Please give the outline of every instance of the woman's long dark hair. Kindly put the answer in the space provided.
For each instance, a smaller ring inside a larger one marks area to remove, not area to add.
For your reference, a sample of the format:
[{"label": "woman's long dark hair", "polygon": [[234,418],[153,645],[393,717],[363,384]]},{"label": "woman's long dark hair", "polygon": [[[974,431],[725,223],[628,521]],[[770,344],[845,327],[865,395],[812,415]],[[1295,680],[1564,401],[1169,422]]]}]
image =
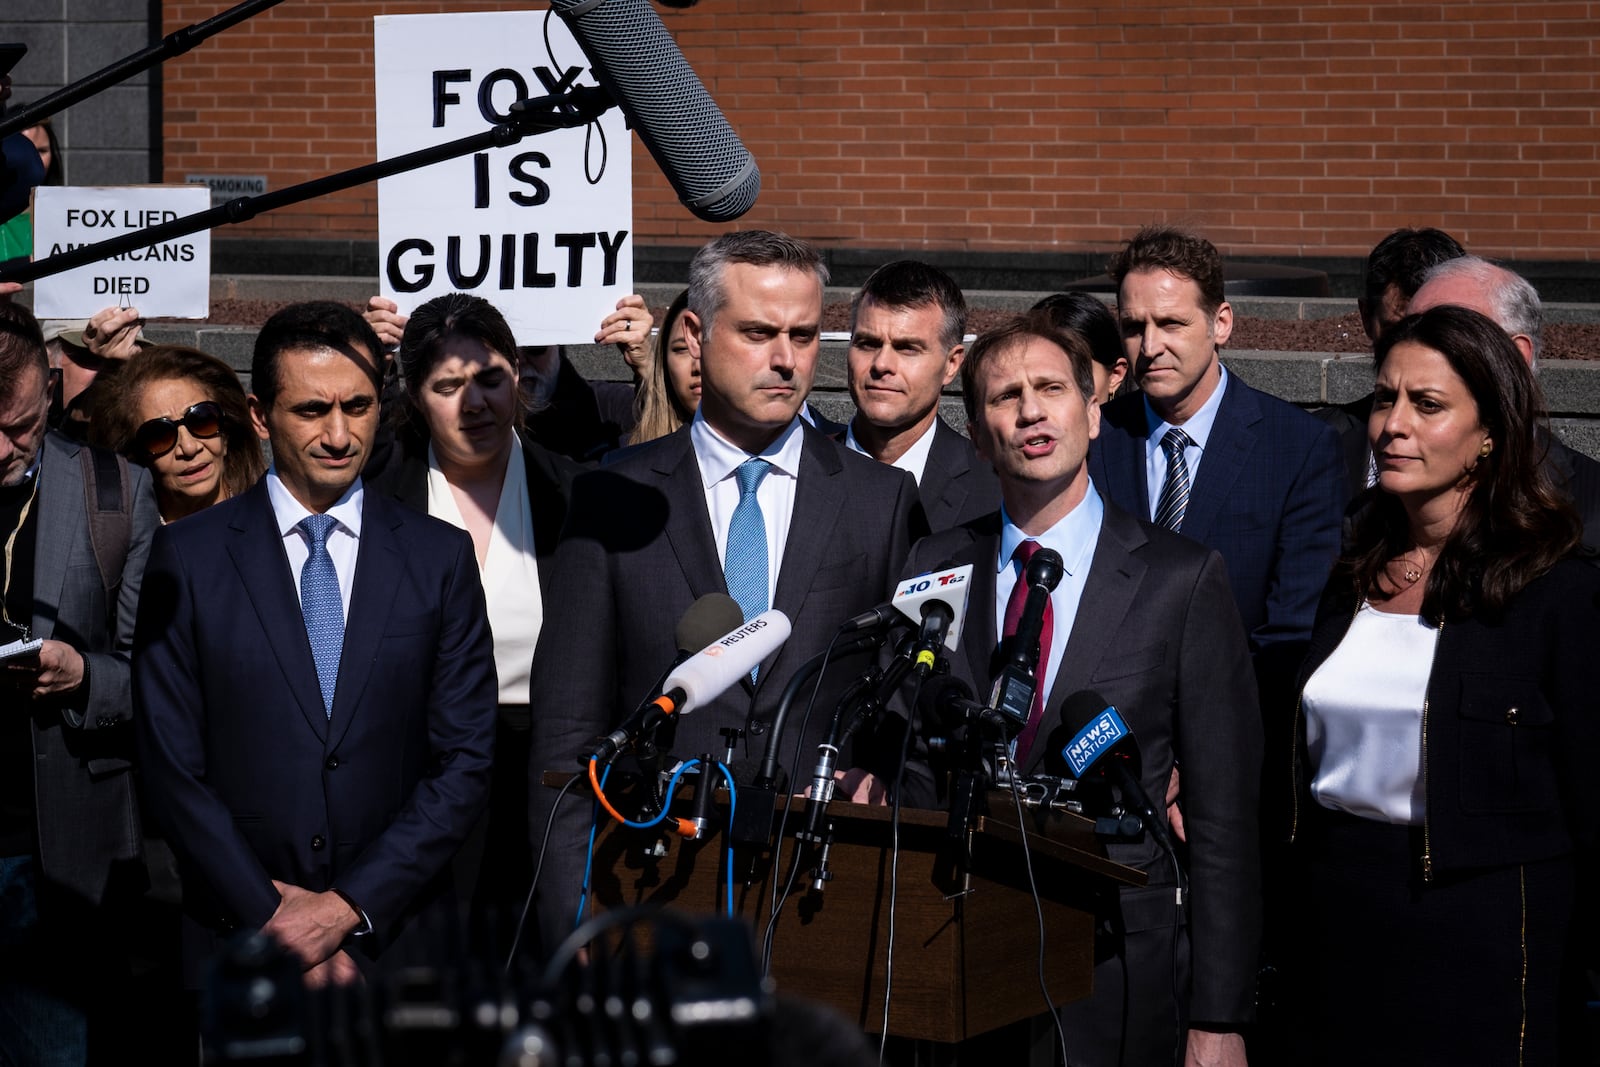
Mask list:
[{"label": "woman's long dark hair", "polygon": [[[1493,448],[1473,466],[1471,490],[1428,578],[1421,611],[1426,618],[1461,619],[1479,612],[1494,616],[1531,581],[1545,573],[1581,543],[1581,521],[1542,465],[1550,433],[1544,423],[1542,395],[1532,373],[1508,335],[1495,322],[1469,309],[1442,305],[1402,320],[1382,336],[1374,352],[1377,369],[1400,344],[1416,344],[1440,353],[1468,387]],[[1407,516],[1398,498],[1375,487],[1355,510],[1348,548],[1334,569],[1334,580],[1350,581],[1357,592],[1371,591],[1387,563],[1412,547]]]},{"label": "woman's long dark hair", "polygon": [[155,345],[137,351],[107,382],[107,392],[98,400],[90,421],[92,443],[126,454],[131,461],[149,467],[150,459],[130,447],[140,424],[137,408],[144,389],[160,381],[191,381],[199,385],[204,395],[222,408],[226,452],[223,462],[223,483],[229,497],[240,494],[257,482],[267,469],[258,438],[252,428],[246,396],[235,370],[218,358],[195,348],[177,345]]}]

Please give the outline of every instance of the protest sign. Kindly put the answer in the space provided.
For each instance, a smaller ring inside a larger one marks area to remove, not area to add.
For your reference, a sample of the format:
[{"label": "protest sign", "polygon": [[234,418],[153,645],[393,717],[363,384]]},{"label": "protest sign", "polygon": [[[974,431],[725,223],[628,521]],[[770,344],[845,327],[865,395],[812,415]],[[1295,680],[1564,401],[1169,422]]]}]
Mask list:
[{"label": "protest sign", "polygon": [[[558,130],[379,181],[379,290],[407,313],[429,298],[451,291],[469,291],[490,300],[505,314],[521,345],[590,342],[603,317],[633,288],[631,143],[620,112],[613,108],[588,129]],[[541,10],[504,13],[378,16],[375,22],[378,157],[385,159],[483,131],[505,116],[513,102],[595,83],[587,60],[559,18]]]},{"label": "protest sign", "polygon": [[[209,314],[210,234],[204,231],[112,256],[100,261],[39,279],[35,285],[35,314],[41,318],[85,319],[107,306],[135,306],[145,317],[204,318]],[[183,185],[100,187],[37,187],[32,202],[35,260],[149,228],[208,209],[210,196],[206,187]]]}]

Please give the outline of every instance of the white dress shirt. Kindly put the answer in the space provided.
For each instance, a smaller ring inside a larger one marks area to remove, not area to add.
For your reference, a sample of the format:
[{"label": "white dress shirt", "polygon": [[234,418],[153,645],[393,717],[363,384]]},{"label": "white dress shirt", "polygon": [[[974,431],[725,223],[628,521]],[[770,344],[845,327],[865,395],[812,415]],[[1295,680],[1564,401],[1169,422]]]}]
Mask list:
[{"label": "white dress shirt", "polygon": [[[359,477],[326,513],[336,520],[327,537],[326,545],[338,577],[343,615],[348,620],[359,547],[364,493],[363,484]],[[267,490],[288,559],[297,599],[300,593],[300,576],[310,551],[310,537],[296,525],[313,513],[292,496],[272,467],[267,473]]]},{"label": "white dress shirt", "polygon": [[1161,442],[1167,431],[1179,427],[1189,436],[1191,443],[1183,452],[1189,476],[1191,489],[1196,483],[1205,449],[1230,378],[1226,369],[1221,367],[1218,386],[1198,411],[1180,427],[1163,421],[1150,405],[1148,397],[1144,398],[1147,423],[1152,428],[1146,440],[1147,484],[1149,511],[1145,518],[1152,521],[1168,474],[1168,463]]},{"label": "white dress shirt", "polygon": [[[485,557],[480,569],[491,630],[499,687],[499,703],[506,706],[528,704],[532,657],[542,624],[542,599],[524,457],[521,445],[514,442],[509,454]],[[463,530],[467,528],[453,491],[430,444],[428,455],[428,513]]]},{"label": "white dress shirt", "polygon": [[698,410],[690,428],[690,439],[701,472],[707,507],[719,559],[725,565],[729,524],[739,500],[739,487],[734,473],[741,464],[752,458],[763,458],[772,466],[757,488],[757,500],[763,514],[768,552],[768,605],[772,605],[791,521],[803,443],[801,423],[797,416],[782,434],[756,457],[728,441],[713,429]]},{"label": "white dress shirt", "polygon": [[[891,465],[896,468],[910,473],[919,485],[928,459],[938,422],[937,417],[929,425],[921,436],[899,457]],[[872,458],[853,435],[853,419],[846,432],[845,445],[854,452]]]},{"label": "white dress shirt", "polygon": [[1314,798],[1324,807],[1383,822],[1404,825],[1421,825],[1426,811],[1421,771],[1423,713],[1439,629],[1417,615],[1384,613],[1363,602],[1341,643],[1307,681],[1302,698]]},{"label": "white dress shirt", "polygon": [[[1063,559],[1064,574],[1051,596],[1053,625],[1049,655],[1040,672],[1040,691],[1048,697],[1073,627],[1083,588],[1100,533],[1104,511],[1103,502],[1091,481],[1084,499],[1065,516],[1042,534],[1031,538],[1042,547],[1054,549]],[[996,562],[995,605],[996,635],[1003,635],[1006,610],[1012,591],[1021,576],[1021,570],[1013,557],[1017,546],[1030,537],[1014,525],[1002,505],[1002,530]]]}]

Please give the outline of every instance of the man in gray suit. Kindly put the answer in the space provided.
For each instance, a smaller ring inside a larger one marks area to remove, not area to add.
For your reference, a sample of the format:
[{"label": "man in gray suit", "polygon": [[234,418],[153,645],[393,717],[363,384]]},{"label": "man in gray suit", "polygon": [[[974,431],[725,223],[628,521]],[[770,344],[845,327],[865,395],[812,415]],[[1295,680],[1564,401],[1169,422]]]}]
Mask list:
[{"label": "man in gray suit", "polygon": [[944,530],[993,512],[1000,505],[999,486],[989,465],[978,458],[970,442],[945,422],[938,411],[942,392],[958,375],[965,353],[966,304],[959,286],[943,271],[914,260],[887,263],[872,274],[852,301],[851,343],[848,358],[849,388],[858,412],[845,432],[844,443],[852,450],[911,473],[916,480],[930,531]]},{"label": "man in gray suit", "polygon": [[[686,328],[691,351],[701,360],[702,400],[694,421],[676,433],[634,449],[616,463],[576,479],[531,679],[533,781],[547,769],[573,771],[586,741],[614,729],[643,700],[676,653],[673,625],[697,598],[710,593],[732,594],[748,619],[770,606],[790,617],[793,633],[784,647],[761,664],[758,674],[662,730],[662,749],[683,757],[725,752],[724,728],[744,730],[738,753],[758,758],[766,745],[783,688],[803,662],[823,651],[843,622],[887,599],[909,549],[918,490],[908,474],[856,455],[809,426],[798,415],[812,380],[819,344],[826,268],[816,250],[779,233],[748,231],[725,234],[700,251],[691,266]],[[540,885],[541,917],[547,939],[571,928],[578,903],[590,804],[569,804],[550,844]],[[833,662],[805,734],[791,721],[780,754],[785,768],[798,747],[813,755],[841,688],[869,664],[868,653]],[[554,793],[536,785],[529,800],[534,834],[543,831]]]},{"label": "man in gray suit", "polygon": [[144,887],[131,761],[129,655],[140,583],[151,537],[160,520],[146,472],[46,430],[49,399],[46,347],[39,326],[24,308],[0,300],[0,533],[6,547],[0,646],[32,637],[42,641],[36,651],[5,660],[0,688],[0,924],[0,1061],[20,1063],[82,1063],[87,1053],[89,1010],[113,1006],[102,985],[119,967],[115,930],[108,929],[107,909]]},{"label": "man in gray suit", "polygon": [[[1125,889],[1098,929],[1093,996],[1062,1009],[1071,1065],[1172,1064],[1179,1043],[1186,1043],[1188,1064],[1244,1064],[1241,1028],[1252,1016],[1260,916],[1257,804],[1262,739],[1256,692],[1244,631],[1219,553],[1128,514],[1102,498],[1089,476],[1085,455],[1100,429],[1089,350],[1079,334],[1057,330],[1046,313],[1036,312],[977,338],[962,372],[970,432],[980,455],[993,464],[1001,482],[1004,510],[983,520],[925,539],[914,548],[905,575],[974,564],[963,649],[951,657],[950,671],[982,697],[1010,653],[1012,602],[1026,596],[1022,562],[1041,546],[1059,552],[1066,571],[1052,594],[1041,639],[1040,682],[1029,725],[1017,737],[1014,756],[1024,774],[1040,769],[1061,748],[1063,737],[1052,735],[1069,695],[1092,689],[1116,707],[1139,742],[1144,791],[1159,799],[1175,761],[1183,766],[1189,897],[1183,910],[1174,907],[1175,871],[1149,835],[1107,848],[1111,858],[1148,872],[1149,886]],[[931,782],[921,761],[908,768],[912,803],[930,800]],[[1190,994],[1174,1004],[1175,974]]]}]

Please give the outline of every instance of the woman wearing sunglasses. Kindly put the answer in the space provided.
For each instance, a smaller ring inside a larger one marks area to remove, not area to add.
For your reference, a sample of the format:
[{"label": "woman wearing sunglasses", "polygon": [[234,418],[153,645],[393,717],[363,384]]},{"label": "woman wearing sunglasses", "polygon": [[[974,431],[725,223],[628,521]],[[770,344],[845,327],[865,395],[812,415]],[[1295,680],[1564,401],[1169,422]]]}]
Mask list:
[{"label": "woman wearing sunglasses", "polygon": [[170,523],[248,488],[266,471],[258,440],[250,427],[245,394],[235,372],[224,362],[202,351],[177,345],[158,345],[144,349],[128,360],[91,417],[91,435],[96,443],[115,450],[151,470],[163,521]]}]

